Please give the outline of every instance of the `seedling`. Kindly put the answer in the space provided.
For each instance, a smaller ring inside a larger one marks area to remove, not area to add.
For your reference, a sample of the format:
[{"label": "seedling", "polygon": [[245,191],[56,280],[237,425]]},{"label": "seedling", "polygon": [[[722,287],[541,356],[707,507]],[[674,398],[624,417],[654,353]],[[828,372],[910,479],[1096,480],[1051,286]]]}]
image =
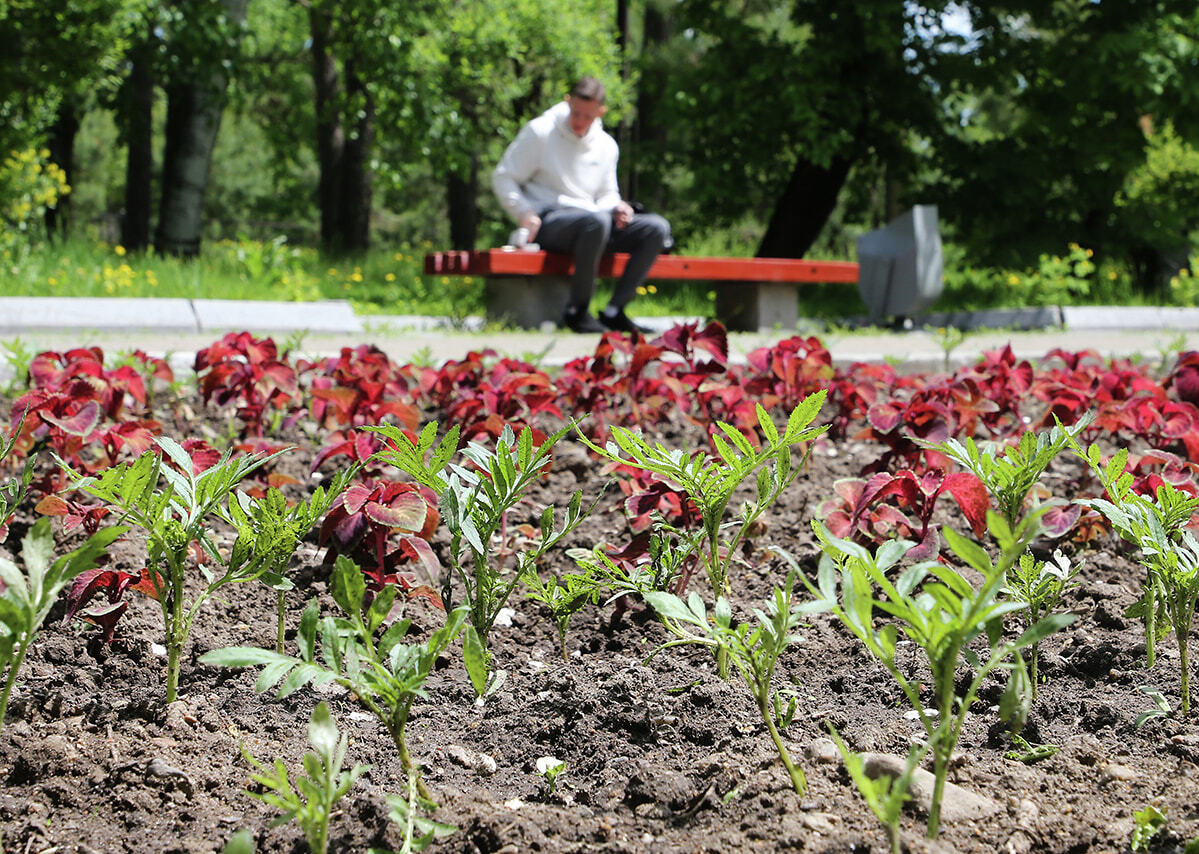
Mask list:
[{"label": "seedling", "polygon": [[379,719],[391,736],[407,775],[417,777],[417,788],[423,798],[431,800],[405,744],[405,732],[413,703],[424,694],[423,686],[438,657],[459,634],[467,617],[467,609],[463,606],[448,613],[445,625],[433,632],[427,642],[416,644],[402,643],[412,623],[406,619],[396,620],[375,638],[389,618],[396,595],[396,586],[389,585],[368,601],[364,576],[352,561],[342,556],[337,562],[330,581],[330,593],[345,616],[321,618],[316,600],[312,600],[303,613],[297,634],[298,657],[251,647],[232,647],[211,651],[200,658],[203,663],[227,667],[263,667],[255,687],[260,693],[277,687],[277,697],[284,698],[307,684],[318,686],[332,682],[349,689],[362,705]]},{"label": "seedling", "polygon": [[[757,404],[756,414],[763,441],[756,449],[746,436],[729,424],[718,422],[712,441],[718,453],[717,457],[702,451],[692,453],[650,444],[636,432],[615,425],[610,440],[603,449],[581,435],[581,440],[597,453],[617,463],[648,471],[678,484],[699,509],[704,537],[694,541],[716,597],[728,594],[730,587],[730,567],[750,528],[800,474],[811,448],[805,448],[799,465],[792,462],[792,448],[812,442],[826,431],[828,426],[810,427],[826,397],[825,390],[806,397],[790,414],[785,430],[780,433],[764,408]],[[743,504],[733,522],[725,523],[726,510],[738,485],[756,472],[756,498]],[[723,535],[727,527],[732,531],[731,537]]]},{"label": "seedling", "polygon": [[311,530],[349,484],[356,473],[355,467],[340,471],[329,483],[328,488],[317,487],[308,499],[289,506],[281,492],[272,487],[257,502],[239,491],[228,503],[226,521],[235,526],[238,532],[229,561],[230,566],[238,566],[240,575],[251,574],[276,591],[277,630],[276,635],[276,651],[283,652],[286,610],[286,594],[296,586],[286,576],[288,565],[302,538]]},{"label": "seedling", "polygon": [[928,749],[927,744],[913,744],[909,749],[903,772],[897,779],[884,774],[873,778],[867,775],[862,756],[849,749],[835,728],[829,723],[830,733],[843,759],[846,769],[859,792],[871,810],[883,825],[892,854],[901,854],[899,823],[902,807],[910,797],[909,791],[912,777]]},{"label": "seedling", "polygon": [[587,577],[598,587],[611,592],[610,602],[629,594],[643,597],[649,591],[670,591],[681,597],[697,567],[699,549],[705,536],[702,530],[691,531],[677,530],[659,521],[648,534],[641,535],[622,551],[610,554],[601,545],[590,551],[580,549],[568,552]]},{"label": "seedling", "polygon": [[1189,634],[1199,593],[1199,542],[1186,527],[1199,507],[1199,498],[1163,482],[1158,485],[1152,497],[1133,492],[1133,476],[1126,471],[1127,449],[1121,449],[1104,466],[1098,445],[1093,445],[1085,452],[1075,443],[1075,449],[1097,474],[1110,500],[1092,499],[1081,502],[1105,515],[1121,539],[1140,548],[1147,574],[1141,598],[1126,614],[1141,617],[1145,625],[1146,665],[1152,668],[1156,659],[1156,643],[1173,627],[1180,653],[1181,709],[1185,715],[1190,708]]},{"label": "seedling", "polygon": [[[155,441],[176,468],[167,464],[161,455],[148,451],[133,461],[110,468],[93,477],[83,477],[59,460],[73,482],[72,486],[114,506],[125,520],[145,530],[148,543],[148,565],[139,584],[161,605],[167,652],[166,703],[177,700],[180,663],[193,621],[203,603],[225,585],[265,578],[272,584],[281,583],[270,558],[271,548],[257,549],[253,525],[246,522],[228,555],[223,555],[213,539],[211,525],[216,518],[237,518],[225,507],[241,500],[234,497],[235,488],[246,477],[286,451],[233,458],[227,451],[217,463],[197,474],[192,456],[173,440],[162,436]],[[187,579],[193,560],[193,543],[198,544],[206,559],[194,562],[206,582],[189,604],[187,600]],[[71,593],[70,614],[98,590],[93,585],[76,586]]]},{"label": "seedling", "polygon": [[952,326],[938,327],[931,331],[931,336],[936,344],[943,350],[944,358],[944,369],[947,373],[950,369],[951,356],[954,351],[965,342],[969,334],[966,330]]},{"label": "seedling", "polygon": [[[928,838],[936,838],[949,762],[971,708],[986,678],[994,671],[1009,671],[1008,687],[1000,708],[1017,729],[1027,708],[1028,675],[1020,652],[1073,621],[1074,614],[1052,614],[1033,624],[1014,641],[1003,640],[1004,617],[1022,605],[999,598],[1007,571],[1038,531],[1037,514],[1028,514],[1014,531],[994,512],[988,514],[988,527],[1001,548],[997,565],[979,545],[947,528],[942,532],[955,555],[984,577],[977,590],[955,568],[936,562],[920,562],[902,571],[893,582],[888,576],[912,543],[900,540],[886,542],[873,553],[861,546],[832,536],[818,520],[812,523],[823,552],[816,583],[803,579],[816,599],[805,606],[806,611],[826,610],[834,614],[866,647],[898,683],[924,729],[933,758],[934,788],[927,825]],[[919,682],[895,661],[899,630],[923,651],[930,670],[935,716],[926,714]],[[963,661],[972,669],[971,679],[961,691],[954,674]],[[875,610],[892,616],[895,620],[876,627]],[[983,656],[969,646],[979,637],[987,642]],[[794,566],[794,559],[783,555]]]},{"label": "seedling", "polygon": [[[26,458],[22,473],[19,478],[10,478],[0,485],[0,544],[6,540],[10,522],[17,509],[26,497],[33,478],[38,454],[30,453]],[[23,429],[24,419],[22,416],[11,436],[6,437],[0,434],[0,463],[7,459],[12,452]]]},{"label": "seedling", "polygon": [[395,795],[387,795],[385,799],[390,809],[388,818],[403,828],[404,842],[398,852],[390,852],[374,848],[368,849],[368,854],[410,854],[424,851],[437,840],[454,833],[458,830],[456,826],[436,821],[423,814],[437,808],[435,804],[419,796],[416,777],[410,776],[408,782],[408,793],[406,798]]},{"label": "seedling", "polygon": [[595,599],[598,591],[595,576],[591,573],[568,573],[551,578],[549,582],[544,582],[536,572],[529,572],[524,577],[529,588],[527,594],[528,598],[540,602],[548,608],[557,628],[561,655],[564,661],[568,660],[566,641],[570,620],[580,610]]},{"label": "seedling", "polygon": [[[963,443],[952,437],[940,443],[920,442],[923,446],[944,454],[971,472],[983,483],[1009,527],[1014,528],[1024,514],[1029,495],[1055,457],[1095,420],[1093,415],[1085,415],[1071,426],[1058,425],[1046,432],[1027,431],[1021,436],[1017,444],[999,449],[990,444],[978,445],[968,436]],[[1058,500],[1049,504],[1061,504]]]},{"label": "seedling", "polygon": [[[1082,561],[1072,566],[1069,559],[1059,549],[1054,552],[1052,561],[1038,561],[1029,553],[1023,554],[1010,570],[1002,593],[1011,599],[1024,605],[1029,626],[1033,625],[1058,608],[1065,591],[1077,585],[1074,579],[1082,568]],[[1035,701],[1038,680],[1039,644],[1033,644],[1030,649],[1029,676],[1032,687],[1032,696]]]},{"label": "seedling", "polygon": [[553,795],[556,791],[556,783],[557,779],[566,769],[566,762],[557,758],[552,756],[544,756],[537,759],[535,765],[537,771],[546,781],[548,793]]},{"label": "seedling", "polygon": [[1004,754],[1006,758],[1028,765],[1047,759],[1055,755],[1060,750],[1059,746],[1050,744],[1032,744],[1017,734],[1012,734],[1011,739],[1014,749]]},{"label": "seedling", "polygon": [[783,709],[782,700],[775,704],[771,683],[778,660],[787,647],[800,640],[794,633],[801,620],[802,608],[793,602],[792,589],[796,573],[790,573],[782,586],[775,588],[765,611],[755,609],[756,626],[748,622],[734,624],[730,603],[724,596],[718,597],[711,618],[700,595],[694,591],[685,602],[674,594],[660,591],[648,591],[644,597],[656,611],[667,629],[676,639],[666,643],[658,650],[693,643],[711,649],[718,659],[722,656],[736,668],[756,701],[758,709],[797,794],[803,795],[808,785],[803,770],[793,762],[782,740],[776,720],[775,708]]},{"label": "seedling", "polygon": [[474,688],[481,697],[488,688],[490,668],[489,634],[501,609],[522,579],[536,573],[542,558],[582,522],[595,506],[582,507],[582,492],[576,492],[570,500],[560,527],[556,527],[555,508],[550,504],[539,513],[537,538],[514,550],[515,568],[507,574],[501,549],[505,546],[508,516],[551,463],[553,446],[571,429],[570,424],[549,436],[536,448],[532,430],[526,426],[517,437],[509,427],[504,427],[493,449],[473,441],[460,451],[468,465],[451,463],[459,438],[458,426],[453,426],[438,443],[436,422],[429,423],[415,442],[401,429],[387,425],[368,428],[382,435],[390,445],[372,458],[396,466],[439,494],[439,508],[451,536],[450,549],[452,572],[443,579],[442,596],[447,608],[453,603],[452,581],[455,573],[461,584],[471,623],[465,638],[468,671]]},{"label": "seedling", "polygon": [[1135,852],[1148,851],[1151,840],[1167,825],[1167,818],[1165,813],[1153,804],[1149,804],[1145,808],[1134,813],[1134,827],[1130,843],[1130,849]]},{"label": "seedling", "polygon": [[1135,727],[1139,728],[1149,721],[1158,718],[1169,717],[1172,713],[1172,709],[1168,699],[1158,690],[1148,685],[1138,686],[1140,691],[1148,696],[1154,703],[1153,707],[1141,712],[1135,720]]},{"label": "seedling", "polygon": [[325,702],[321,702],[314,709],[308,727],[308,740],[314,750],[305,754],[303,761],[304,772],[291,778],[283,759],[276,758],[273,768],[267,768],[242,747],[242,755],[256,771],[251,777],[252,781],[263,787],[264,791],[246,790],[247,795],[282,810],[282,815],[272,822],[272,828],[294,819],[303,831],[310,850],[314,854],[326,854],[328,847],[328,832],[335,805],[352,787],[356,779],[368,770],[370,766],[356,765],[349,771],[342,770],[349,737],[340,734]]},{"label": "seedling", "polygon": [[3,676],[3,688],[0,694],[0,728],[3,724],[9,699],[26,654],[60,592],[80,574],[92,568],[114,540],[128,529],[121,527],[111,527],[92,535],[78,549],[51,561],[54,544],[50,519],[44,518],[37,521],[22,542],[23,568],[0,557],[0,672]]}]

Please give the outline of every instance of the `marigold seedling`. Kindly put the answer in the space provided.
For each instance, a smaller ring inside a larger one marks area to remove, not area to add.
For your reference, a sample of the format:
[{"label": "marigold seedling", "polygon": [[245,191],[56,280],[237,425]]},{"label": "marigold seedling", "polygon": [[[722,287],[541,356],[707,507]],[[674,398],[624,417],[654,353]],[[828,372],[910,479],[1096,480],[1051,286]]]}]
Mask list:
[{"label": "marigold seedling", "polygon": [[[272,453],[234,457],[227,451],[216,463],[201,471],[189,453],[180,444],[165,436],[155,439],[163,455],[148,450],[134,461],[108,468],[94,477],[83,477],[59,460],[73,482],[72,486],[117,508],[124,520],[143,529],[147,537],[148,565],[139,585],[158,601],[163,619],[167,652],[166,703],[177,700],[180,665],[193,621],[201,606],[224,585],[267,577],[273,585],[280,583],[273,561],[246,539],[223,555],[211,534],[214,519],[245,520],[238,530],[253,534],[250,516],[234,495],[239,482],[291,448]],[[189,567],[195,565],[205,582],[190,603],[186,600]],[[97,591],[93,585],[72,590],[71,614]],[[196,562],[191,547],[197,543],[207,559]],[[236,501],[239,509],[228,507]]]},{"label": "marigold seedling", "polygon": [[[1024,605],[1028,624],[1033,625],[1045,616],[1057,610],[1065,591],[1077,585],[1074,580],[1082,567],[1082,560],[1074,564],[1058,548],[1050,561],[1038,561],[1029,553],[1023,554],[1010,570],[1002,593],[1011,599]],[[1038,683],[1039,645],[1035,644],[1030,648],[1029,675],[1032,688],[1032,696],[1035,701]]]},{"label": "marigold seedling", "polygon": [[277,758],[269,769],[251,755],[243,746],[242,755],[255,770],[251,777],[252,781],[263,787],[264,791],[247,790],[246,795],[282,810],[282,815],[273,822],[273,827],[294,819],[302,830],[312,854],[326,854],[328,847],[328,832],[334,806],[350,790],[356,779],[368,770],[370,766],[356,765],[348,771],[342,770],[348,743],[347,736],[339,733],[326,702],[321,702],[314,708],[308,727],[308,738],[313,750],[303,757],[304,773],[291,776],[283,760]]},{"label": "marigold seedling", "polygon": [[128,529],[120,526],[108,528],[91,535],[81,547],[52,561],[54,542],[50,519],[44,518],[37,521],[23,540],[21,552],[23,567],[0,557],[0,673],[3,677],[3,687],[0,693],[0,728],[2,728],[10,696],[23,662],[47,615],[62,590],[82,573],[91,569],[114,541]]},{"label": "marigold seedling", "polygon": [[909,749],[903,772],[896,778],[886,775],[871,777],[866,773],[865,764],[861,755],[850,750],[831,723],[829,729],[851,779],[871,810],[882,824],[886,833],[891,854],[901,854],[899,823],[902,807],[910,798],[909,792],[912,778],[928,749],[928,744],[913,744]]},{"label": "marigold seedling", "polygon": [[[339,558],[334,569],[329,591],[345,616],[321,618],[318,603],[313,599],[303,613],[297,635],[299,656],[284,655],[274,651],[249,647],[233,647],[211,651],[200,658],[202,663],[228,667],[263,667],[255,688],[262,693],[277,687],[276,694],[281,699],[308,684],[316,686],[333,682],[351,690],[360,703],[380,720],[392,738],[406,773],[411,776],[419,774],[406,746],[405,734],[413,703],[425,694],[423,687],[438,657],[459,634],[468,616],[465,606],[448,612],[445,624],[421,644],[403,643],[411,624],[406,618],[392,622],[380,635],[379,630],[388,622],[396,596],[395,586],[389,586],[368,601],[366,587],[361,570],[346,557]],[[429,800],[429,794],[418,776],[417,785],[421,796]]]},{"label": "marigold seedling", "polygon": [[[389,425],[368,428],[380,434],[390,446],[371,457],[399,468],[439,494],[441,515],[451,535],[450,549],[452,570],[461,584],[471,623],[465,640],[468,672],[476,692],[482,697],[491,681],[488,637],[497,617],[517,585],[535,573],[543,557],[587,517],[599,499],[584,508],[581,492],[574,492],[558,525],[553,504],[541,509],[534,537],[522,548],[515,549],[515,566],[510,573],[505,571],[503,552],[508,515],[552,464],[552,448],[573,426],[567,425],[534,447],[533,431],[526,426],[518,436],[506,425],[493,448],[473,441],[459,452],[467,464],[452,463],[460,434],[456,425],[438,442],[436,421],[426,425],[415,443],[404,431]],[[446,575],[441,588],[446,608],[452,604],[452,575]]]},{"label": "marigold seedling", "polygon": [[719,596],[711,616],[698,593],[693,592],[685,602],[673,594],[661,591],[646,592],[646,599],[658,614],[666,628],[676,639],[666,643],[660,649],[687,644],[694,644],[710,648],[719,659],[721,653],[736,668],[755,700],[760,714],[797,793],[803,795],[808,785],[802,768],[795,764],[782,740],[776,720],[772,680],[779,658],[788,646],[800,640],[794,633],[801,620],[801,607],[793,602],[792,590],[796,573],[790,573],[782,586],[776,587],[765,611],[755,609],[756,625],[747,622],[734,624],[731,607],[727,599]]},{"label": "marigold seedling", "polygon": [[[715,596],[727,595],[730,587],[730,569],[740,546],[753,525],[801,473],[811,447],[806,447],[799,465],[793,462],[792,449],[807,445],[825,432],[828,426],[811,427],[826,398],[825,390],[806,397],[791,413],[781,434],[762,405],[756,407],[758,426],[764,440],[756,447],[734,426],[719,421],[712,439],[717,455],[699,451],[691,453],[647,442],[640,434],[614,425],[609,443],[603,449],[582,435],[581,440],[597,453],[617,463],[648,471],[679,485],[700,510],[704,538],[695,540]],[[726,524],[725,515],[735,490],[752,474],[756,477],[756,497],[742,505],[734,521]],[[726,528],[733,532],[724,537]]]},{"label": "marigold seedling", "polygon": [[1049,758],[1057,754],[1060,750],[1059,746],[1051,744],[1033,744],[1016,734],[1012,734],[1011,739],[1014,749],[1005,753],[1005,758],[1020,762],[1029,765]]},{"label": "marigold seedling", "polygon": [[[1009,526],[1014,528],[1025,513],[1030,494],[1054,458],[1094,421],[1094,414],[1087,414],[1070,426],[1057,425],[1049,431],[1029,431],[1024,433],[1015,445],[998,446],[987,443],[978,446],[970,436],[963,442],[953,438],[938,443],[919,441],[922,446],[944,454],[971,472],[982,482]],[[1059,505],[1064,501],[1054,498],[1048,504]]]},{"label": "marigold seedling", "polygon": [[1151,668],[1156,660],[1156,644],[1172,627],[1179,648],[1181,710],[1186,715],[1190,707],[1189,635],[1199,594],[1199,543],[1187,527],[1199,507],[1199,499],[1167,483],[1160,484],[1151,497],[1133,491],[1133,477],[1126,469],[1128,451],[1122,448],[1104,465],[1099,446],[1093,445],[1085,451],[1074,441],[1072,447],[1091,467],[1099,478],[1110,500],[1092,499],[1080,502],[1104,514],[1121,538],[1140,549],[1146,573],[1141,599],[1126,612],[1127,616],[1141,617],[1145,627],[1146,665]]},{"label": "marigold seedling", "polygon": [[1153,804],[1149,804],[1145,808],[1134,813],[1134,827],[1130,843],[1130,849],[1135,852],[1145,851],[1149,850],[1150,842],[1167,824],[1166,813]]},{"label": "marigold seedling", "polygon": [[437,840],[457,832],[456,826],[434,820],[428,817],[427,813],[435,809],[437,805],[419,795],[416,778],[409,776],[407,797],[388,794],[385,799],[389,807],[389,819],[402,828],[404,840],[399,852],[389,852],[383,849],[373,848],[368,849],[368,854],[412,854],[412,852],[423,852]]},{"label": "marigold seedling", "polygon": [[[815,583],[801,576],[815,598],[803,610],[831,612],[857,637],[898,683],[924,729],[933,758],[934,786],[927,826],[928,837],[936,838],[950,758],[985,679],[996,670],[1009,672],[1008,689],[1001,707],[1016,729],[1028,708],[1028,676],[1021,652],[1074,620],[1074,614],[1052,614],[1033,624],[1015,640],[1004,640],[1004,617],[1022,606],[999,598],[1008,570],[1038,532],[1038,513],[1028,514],[1013,531],[1001,515],[989,512],[988,527],[1001,548],[998,564],[976,543],[947,528],[942,532],[954,554],[983,577],[977,589],[956,569],[936,561],[922,562],[906,568],[892,580],[891,573],[912,543],[900,540],[886,542],[873,553],[858,544],[834,537],[818,520],[812,523],[823,553]],[[935,716],[926,714],[917,678],[896,662],[896,648],[900,630],[923,651],[930,673]],[[961,691],[956,671],[964,662],[973,672]],[[986,642],[984,654],[977,653],[970,645],[978,638]],[[879,625],[876,614],[888,614],[893,620]]]}]

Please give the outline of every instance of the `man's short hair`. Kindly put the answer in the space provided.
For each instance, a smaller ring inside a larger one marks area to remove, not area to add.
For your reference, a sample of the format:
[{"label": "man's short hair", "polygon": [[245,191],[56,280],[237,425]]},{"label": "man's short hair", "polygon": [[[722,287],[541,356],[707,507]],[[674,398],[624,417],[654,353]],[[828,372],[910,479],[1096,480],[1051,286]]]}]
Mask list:
[{"label": "man's short hair", "polygon": [[603,104],[605,100],[606,92],[605,86],[599,80],[589,76],[583,76],[576,81],[570,91],[570,96]]}]

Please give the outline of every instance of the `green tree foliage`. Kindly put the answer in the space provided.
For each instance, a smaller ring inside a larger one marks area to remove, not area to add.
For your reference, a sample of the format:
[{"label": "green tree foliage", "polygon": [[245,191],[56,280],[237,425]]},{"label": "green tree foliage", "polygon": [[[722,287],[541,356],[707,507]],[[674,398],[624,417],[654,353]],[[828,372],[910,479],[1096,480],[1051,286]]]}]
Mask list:
[{"label": "green tree foliage", "polygon": [[121,75],[120,63],[131,35],[131,29],[148,0],[0,0],[0,85],[0,152],[20,148],[39,148],[44,142],[40,135],[53,120],[60,100],[69,93],[116,88]]},{"label": "green tree foliage", "polygon": [[1127,181],[1146,161],[1146,142],[1141,123],[1149,115],[1158,123],[1174,117],[1184,138],[1194,138],[1199,129],[1194,119],[1199,96],[1199,16],[1193,3],[1169,0],[1135,3],[1098,3],[1072,0],[1055,3],[1025,2],[1012,5],[969,4],[978,41],[945,64],[951,73],[940,80],[947,115],[934,145],[942,179],[929,188],[979,259],[1014,265],[1071,240],[1107,255],[1126,252],[1140,239],[1139,226],[1121,212],[1118,198]]}]

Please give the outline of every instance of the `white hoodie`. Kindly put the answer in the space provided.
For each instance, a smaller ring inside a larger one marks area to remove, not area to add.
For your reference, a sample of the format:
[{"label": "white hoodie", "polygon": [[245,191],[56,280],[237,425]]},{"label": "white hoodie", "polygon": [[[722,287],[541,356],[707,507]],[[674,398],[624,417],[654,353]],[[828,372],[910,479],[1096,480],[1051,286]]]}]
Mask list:
[{"label": "white hoodie", "polygon": [[570,207],[596,211],[610,211],[621,201],[616,176],[618,145],[602,128],[600,120],[596,119],[583,137],[575,135],[568,125],[569,104],[563,101],[527,123],[507,149],[493,173],[492,184],[496,195],[505,209],[518,222],[529,212],[540,213],[548,208]]}]

